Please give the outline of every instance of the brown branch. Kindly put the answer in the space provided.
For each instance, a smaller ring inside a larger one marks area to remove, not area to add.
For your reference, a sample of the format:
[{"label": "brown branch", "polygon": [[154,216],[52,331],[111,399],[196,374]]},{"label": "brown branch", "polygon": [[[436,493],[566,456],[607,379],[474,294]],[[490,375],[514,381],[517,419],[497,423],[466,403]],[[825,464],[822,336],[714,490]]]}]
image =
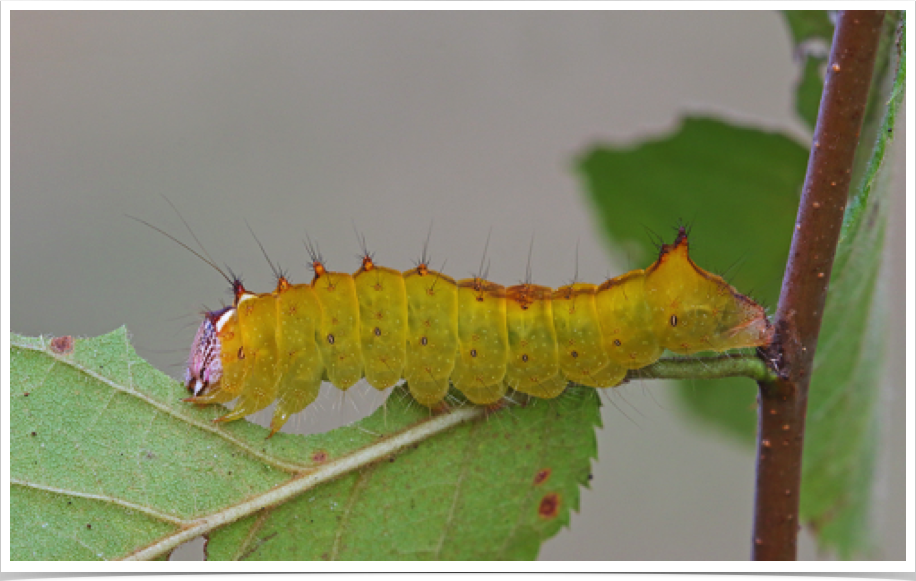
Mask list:
[{"label": "brown branch", "polygon": [[796,558],[803,443],[809,385],[830,275],[848,196],[853,162],[866,105],[884,11],[846,11],[839,14],[797,219],[775,320],[776,338],[767,355],[779,374],[777,381],[759,383],[757,473],[752,556],[756,560],[791,560]]}]

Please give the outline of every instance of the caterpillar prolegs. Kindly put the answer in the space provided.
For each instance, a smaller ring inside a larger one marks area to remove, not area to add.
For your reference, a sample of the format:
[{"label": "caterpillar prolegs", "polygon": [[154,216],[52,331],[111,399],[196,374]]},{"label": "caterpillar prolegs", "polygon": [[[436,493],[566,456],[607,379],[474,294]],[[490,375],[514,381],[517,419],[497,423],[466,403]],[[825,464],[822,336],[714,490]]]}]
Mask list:
[{"label": "caterpillar prolegs", "polygon": [[375,389],[383,390],[406,378],[411,395],[425,407],[440,404],[452,384],[475,404],[496,404],[510,389],[540,398],[554,398],[571,382],[602,389],[620,384],[628,370],[642,368],[658,360],[665,349],[681,354],[761,346],[771,342],[772,330],[763,308],[720,278],[697,267],[689,257],[686,230],[681,228],[674,243],[662,245],[658,258],[648,269],[632,271],[597,285],[577,282],[557,289],[531,284],[504,287],[478,277],[457,281],[422,264],[404,273],[376,265],[367,253],[355,275],[328,271],[318,257],[313,257],[314,278],[310,284],[291,284],[281,275],[274,292],[254,295],[234,280],[234,306],[205,314],[192,346],[185,378],[195,404],[239,401],[221,421],[245,417],[278,401],[271,425],[274,432],[317,397],[323,380],[344,391],[364,377]]}]

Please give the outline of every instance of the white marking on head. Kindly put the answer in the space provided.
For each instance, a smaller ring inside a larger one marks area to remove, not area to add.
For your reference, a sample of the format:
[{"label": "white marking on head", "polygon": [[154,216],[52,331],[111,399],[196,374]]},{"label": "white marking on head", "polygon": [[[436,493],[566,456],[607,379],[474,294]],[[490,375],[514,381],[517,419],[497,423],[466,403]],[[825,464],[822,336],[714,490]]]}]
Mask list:
[{"label": "white marking on head", "polygon": [[225,311],[220,317],[217,322],[216,326],[217,332],[222,331],[222,329],[235,312],[235,309],[231,308]]}]

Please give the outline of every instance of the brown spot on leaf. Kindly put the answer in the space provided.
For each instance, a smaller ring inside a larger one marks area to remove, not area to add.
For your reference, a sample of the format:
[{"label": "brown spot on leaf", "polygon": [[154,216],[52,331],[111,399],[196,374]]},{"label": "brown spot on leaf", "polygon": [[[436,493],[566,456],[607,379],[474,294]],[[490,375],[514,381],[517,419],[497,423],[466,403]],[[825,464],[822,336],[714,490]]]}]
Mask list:
[{"label": "brown spot on leaf", "polygon": [[545,468],[538,471],[535,476],[534,480],[534,484],[538,485],[546,481],[550,476],[552,472],[550,468]]},{"label": "brown spot on leaf", "polygon": [[60,337],[56,337],[51,340],[50,345],[51,350],[58,354],[68,354],[73,351],[74,341],[72,336],[64,336]]},{"label": "brown spot on leaf", "polygon": [[559,493],[549,493],[542,498],[538,511],[538,513],[541,518],[550,519],[554,518],[559,514],[560,498]]},{"label": "brown spot on leaf", "polygon": [[312,461],[318,463],[324,462],[328,459],[328,455],[327,451],[323,450],[316,450],[312,455]]}]

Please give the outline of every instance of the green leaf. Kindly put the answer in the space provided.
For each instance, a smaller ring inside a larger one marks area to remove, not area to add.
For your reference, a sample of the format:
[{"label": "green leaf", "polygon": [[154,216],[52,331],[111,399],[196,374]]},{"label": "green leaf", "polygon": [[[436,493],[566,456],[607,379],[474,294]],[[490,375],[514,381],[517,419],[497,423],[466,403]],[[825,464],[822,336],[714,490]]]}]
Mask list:
[{"label": "green leaf", "polygon": [[809,128],[813,129],[816,123],[825,78],[824,71],[827,61],[826,57],[822,57],[806,56],[801,77],[797,85],[796,96],[796,110]]},{"label": "green leaf", "polygon": [[882,105],[883,113],[876,141],[861,141],[857,155],[867,160],[863,177],[847,210],[830,284],[818,346],[809,398],[803,469],[801,519],[815,528],[820,548],[834,550],[842,557],[849,558],[871,549],[870,507],[873,494],[879,413],[878,406],[886,339],[884,327],[887,316],[885,301],[881,300],[882,255],[888,207],[890,146],[893,140],[897,111],[903,98],[905,79],[905,36],[901,26],[899,69],[889,72],[893,81],[889,91],[880,92],[872,99]]},{"label": "green leaf", "polygon": [[[569,508],[578,509],[578,485],[588,482],[590,457],[595,455],[594,427],[598,421],[595,390],[582,390],[554,401],[540,401],[529,409],[467,424],[418,447],[409,454],[377,463],[279,507],[272,507],[211,534],[206,551],[210,559],[288,560],[292,559],[355,560],[386,559],[532,559],[537,556],[541,542],[569,523]],[[365,429],[381,429],[379,416]],[[572,427],[578,422],[584,429]]]},{"label": "green leaf", "polygon": [[244,421],[224,425],[211,422],[225,411],[217,406],[198,408],[180,401],[187,395],[182,385],[152,368],[134,353],[124,328],[104,336],[84,340],[11,337],[11,557],[18,560],[157,558],[194,536],[208,535],[210,558],[287,559],[332,558],[392,559],[397,558],[535,558],[541,543],[569,521],[569,510],[578,508],[579,486],[588,482],[590,461],[596,455],[595,428],[600,424],[598,396],[593,389],[574,389],[553,401],[534,401],[488,414],[481,407],[465,406],[435,417],[412,401],[403,389],[395,390],[384,408],[360,422],[330,432],[306,437],[281,433],[268,440],[266,429]]},{"label": "green leaf", "polygon": [[828,58],[834,30],[828,11],[784,11],[784,15],[792,33],[796,58],[802,61],[802,72],[796,88],[796,111],[809,127],[813,129],[816,123],[824,82],[824,71]]},{"label": "green leaf", "polygon": [[[593,148],[579,160],[578,168],[605,229],[616,245],[622,245],[638,255],[634,264],[647,264],[657,250],[644,229],[676,224],[679,219],[690,219],[694,225],[690,239],[691,257],[702,267],[722,273],[740,259],[742,264],[729,274],[734,286],[765,304],[776,305],[807,160],[807,150],[786,136],[748,128],[739,128],[711,118],[689,117],[675,133],[631,148],[603,145]],[[708,382],[695,381],[681,385],[677,391],[689,409],[751,444],[756,426],[756,385],[747,379],[733,378]]]},{"label": "green leaf", "polygon": [[793,43],[796,47],[804,42],[812,40],[823,40],[830,44],[832,40],[834,29],[834,25],[831,19],[829,11],[819,10],[792,10],[783,12],[793,38]]}]

